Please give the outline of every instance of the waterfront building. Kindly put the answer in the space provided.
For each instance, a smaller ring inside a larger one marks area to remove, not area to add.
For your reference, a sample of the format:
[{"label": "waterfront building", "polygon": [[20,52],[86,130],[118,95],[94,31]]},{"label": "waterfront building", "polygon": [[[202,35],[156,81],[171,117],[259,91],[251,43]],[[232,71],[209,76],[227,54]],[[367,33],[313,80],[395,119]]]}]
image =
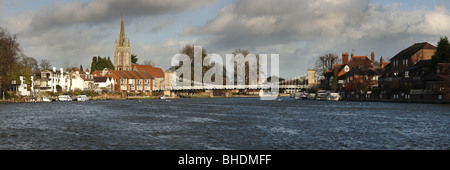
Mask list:
[{"label": "waterfront building", "polygon": [[56,70],[56,66],[55,68],[54,66],[52,70],[48,69],[41,70],[41,72],[37,77],[34,82],[35,86],[34,88],[36,92],[57,92],[57,88],[60,87],[62,91],[67,91],[69,83],[66,81],[67,73],[64,72],[63,68],[60,68],[60,70]]},{"label": "waterfront building", "polygon": [[332,69],[325,72],[325,86],[332,87],[334,81],[332,80],[337,79],[337,84],[336,88],[345,88],[346,91],[353,91],[370,90],[378,87],[378,78],[382,75],[383,69],[388,63],[383,61],[382,56],[380,59],[380,65],[377,67],[375,64],[375,54],[373,51],[371,54],[371,59],[369,59],[367,55],[365,56],[355,56],[353,52],[351,53],[351,57],[349,61],[349,53],[345,51],[342,55],[342,64],[335,64]]},{"label": "waterfront building", "polygon": [[163,91],[164,89],[163,90],[165,75],[163,69],[156,67],[151,66],[153,65],[142,65],[132,64],[132,71],[138,72],[140,71],[144,71],[148,73],[154,80],[152,87],[153,90],[158,91]]},{"label": "waterfront building", "polygon": [[425,89],[424,81],[424,77],[427,76],[429,70],[431,66],[431,60],[433,56],[437,49],[436,47],[426,42],[423,43],[417,43],[403,50],[392,58],[390,64],[386,66],[382,76],[379,81],[380,85],[386,90],[392,90],[396,91],[398,89],[402,90],[415,89]]},{"label": "waterfront building", "polygon": [[108,86],[107,79],[105,78],[109,78],[110,82],[109,86],[113,85],[112,90],[116,92],[135,93],[144,93],[150,96],[153,89],[153,84],[154,78],[151,74],[146,71],[132,71],[110,70],[106,68],[101,71],[97,70],[92,73],[95,79],[96,79],[100,82],[101,80],[106,79],[106,86]]}]

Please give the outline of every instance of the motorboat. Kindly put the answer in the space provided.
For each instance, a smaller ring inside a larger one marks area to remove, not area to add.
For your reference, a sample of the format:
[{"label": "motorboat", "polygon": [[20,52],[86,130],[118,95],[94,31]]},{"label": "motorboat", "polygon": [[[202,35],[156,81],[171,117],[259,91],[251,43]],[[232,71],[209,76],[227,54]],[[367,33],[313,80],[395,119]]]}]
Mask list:
[{"label": "motorboat", "polygon": [[300,98],[303,100],[308,100],[308,93],[303,93]]},{"label": "motorboat", "polygon": [[62,102],[67,102],[72,101],[72,99],[70,95],[60,95],[59,97],[58,95],[58,100]]},{"label": "motorboat", "polygon": [[79,95],[76,97],[76,101],[89,101],[89,99],[87,95]]},{"label": "motorboat", "polygon": [[267,92],[263,90],[260,90],[259,95],[262,99],[267,100],[276,100],[278,98],[279,94],[278,92]]},{"label": "motorboat", "polygon": [[308,98],[308,94],[303,92],[304,93],[296,93],[295,95],[295,99],[298,100],[302,99],[303,100],[307,100]]},{"label": "motorboat", "polygon": [[339,93],[329,93],[327,97],[327,100],[330,101],[339,101],[340,100],[340,96]]},{"label": "motorboat", "polygon": [[167,96],[165,95],[161,96],[160,95],[160,99],[163,100],[167,100]]},{"label": "motorboat", "polygon": [[307,95],[307,99],[311,100],[315,100],[316,98],[316,94],[314,93],[309,93],[309,95]]},{"label": "motorboat", "polygon": [[316,100],[327,100],[327,92],[325,90],[321,90],[317,92],[317,95]]},{"label": "motorboat", "polygon": [[51,102],[51,100],[47,97],[43,97],[42,100],[42,102]]}]

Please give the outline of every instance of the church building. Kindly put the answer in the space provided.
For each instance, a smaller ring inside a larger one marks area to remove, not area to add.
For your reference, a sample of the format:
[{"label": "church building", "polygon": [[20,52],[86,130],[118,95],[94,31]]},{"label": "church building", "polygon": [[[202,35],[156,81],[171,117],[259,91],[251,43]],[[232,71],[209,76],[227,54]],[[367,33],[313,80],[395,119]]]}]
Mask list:
[{"label": "church building", "polygon": [[116,47],[114,60],[115,70],[122,71],[131,71],[132,69],[131,65],[132,63],[131,59],[130,42],[127,38],[127,35],[125,34],[124,17],[122,13],[122,15],[121,28],[119,36],[115,43],[115,49]]}]

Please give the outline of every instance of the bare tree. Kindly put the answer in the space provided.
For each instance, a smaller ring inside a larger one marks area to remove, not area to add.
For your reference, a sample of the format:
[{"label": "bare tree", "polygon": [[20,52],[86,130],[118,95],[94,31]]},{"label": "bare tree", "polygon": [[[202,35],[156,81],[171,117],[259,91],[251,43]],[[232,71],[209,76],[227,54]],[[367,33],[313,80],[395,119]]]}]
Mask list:
[{"label": "bare tree", "polygon": [[20,56],[21,60],[19,64],[23,67],[28,69],[30,70],[32,74],[38,73],[39,72],[39,68],[37,60],[31,57],[29,57],[22,53]]},{"label": "bare tree", "polygon": [[319,76],[324,76],[324,73],[327,71],[332,69],[334,65],[339,63],[341,62],[339,58],[336,54],[329,53],[318,57],[316,61],[315,66],[318,71]]},{"label": "bare tree", "polygon": [[149,65],[154,66],[154,63],[153,62],[149,60],[145,60],[144,63],[144,65]]},{"label": "bare tree", "polygon": [[40,69],[44,70],[45,69],[50,69],[51,67],[51,62],[49,60],[45,59],[41,59],[40,62],[39,66],[40,68]]}]

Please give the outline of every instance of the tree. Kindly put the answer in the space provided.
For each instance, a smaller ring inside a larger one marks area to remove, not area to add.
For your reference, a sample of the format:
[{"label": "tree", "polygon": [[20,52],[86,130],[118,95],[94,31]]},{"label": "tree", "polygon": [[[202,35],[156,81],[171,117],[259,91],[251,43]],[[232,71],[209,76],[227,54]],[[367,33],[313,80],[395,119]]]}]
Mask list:
[{"label": "tree", "polygon": [[327,71],[332,69],[334,65],[339,63],[341,62],[339,58],[336,54],[329,53],[318,57],[315,64],[315,67],[318,71],[319,76],[324,76],[324,73]]},{"label": "tree", "polygon": [[131,54],[131,58],[132,64],[138,64],[138,59],[136,54]]},{"label": "tree", "polygon": [[145,60],[144,63],[144,65],[149,65],[154,66],[154,63],[153,62],[149,60]]},{"label": "tree", "polygon": [[338,87],[338,78],[336,74],[333,76],[332,86],[333,87],[331,87],[333,91],[336,91]]},{"label": "tree", "polygon": [[51,62],[49,60],[45,59],[41,59],[40,62],[39,66],[41,70],[48,69],[52,68],[51,67]]},{"label": "tree", "polygon": [[111,61],[110,58],[111,57],[103,58],[99,56],[94,56],[92,60],[91,67],[91,73],[95,71],[96,70],[102,70],[106,68],[111,69],[109,70],[114,70],[114,66]]},{"label": "tree", "polygon": [[21,51],[19,43],[17,41],[17,35],[11,35],[5,28],[1,27],[0,28],[0,87],[0,91],[3,92],[8,91],[9,88],[11,84],[11,80],[15,79],[16,78],[18,69],[17,68],[19,55]]},{"label": "tree", "polygon": [[98,60],[96,56],[94,56],[91,63],[91,73],[95,71],[96,69],[97,71]]},{"label": "tree", "polygon": [[432,67],[431,71],[435,71],[437,69],[438,65],[438,63],[450,62],[450,44],[448,39],[445,35],[444,37],[441,37],[440,40],[437,45],[437,49],[433,57],[432,58]]}]

